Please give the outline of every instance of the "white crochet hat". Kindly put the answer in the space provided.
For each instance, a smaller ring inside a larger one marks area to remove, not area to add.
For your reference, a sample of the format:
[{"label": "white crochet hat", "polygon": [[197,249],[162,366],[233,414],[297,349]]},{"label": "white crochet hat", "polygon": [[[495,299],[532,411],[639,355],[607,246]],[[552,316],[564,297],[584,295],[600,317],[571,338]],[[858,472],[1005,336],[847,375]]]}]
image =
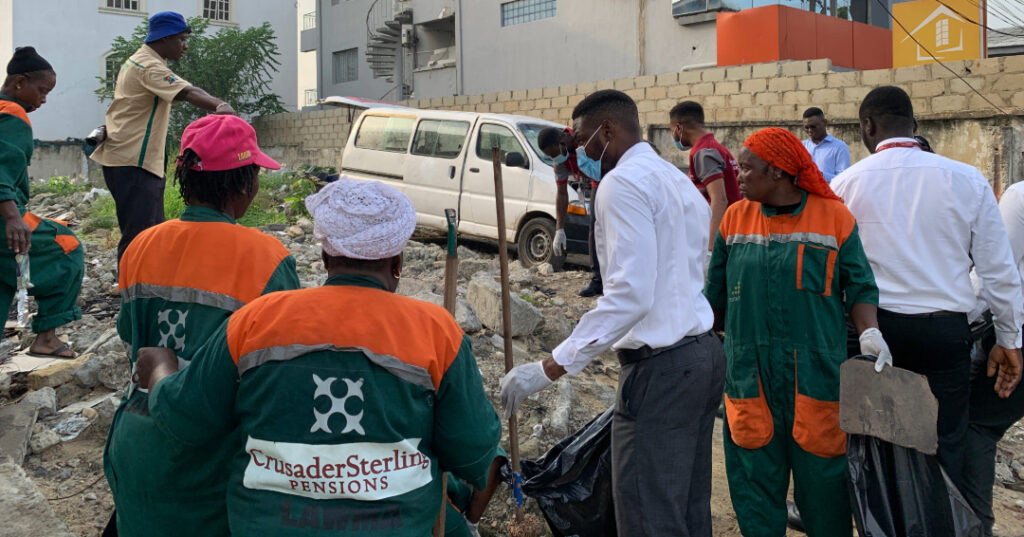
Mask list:
[{"label": "white crochet hat", "polygon": [[321,241],[323,249],[330,255],[357,259],[372,260],[390,258],[401,253],[414,230],[416,222],[416,213],[409,199],[397,189],[377,181],[359,181],[343,176],[338,180],[329,184],[319,192],[306,198],[305,204],[314,221],[314,236]]}]

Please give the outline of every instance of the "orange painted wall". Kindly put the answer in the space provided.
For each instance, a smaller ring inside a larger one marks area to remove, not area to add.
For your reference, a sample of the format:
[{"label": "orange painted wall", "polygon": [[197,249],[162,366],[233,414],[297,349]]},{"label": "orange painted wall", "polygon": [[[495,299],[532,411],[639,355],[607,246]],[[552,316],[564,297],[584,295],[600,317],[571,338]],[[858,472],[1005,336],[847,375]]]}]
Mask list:
[{"label": "orange painted wall", "polygon": [[834,66],[861,69],[891,68],[892,56],[892,39],[890,30],[813,13],[809,11],[777,5],[773,5],[717,15],[717,65],[722,66],[739,65],[784,60],[830,59]]}]

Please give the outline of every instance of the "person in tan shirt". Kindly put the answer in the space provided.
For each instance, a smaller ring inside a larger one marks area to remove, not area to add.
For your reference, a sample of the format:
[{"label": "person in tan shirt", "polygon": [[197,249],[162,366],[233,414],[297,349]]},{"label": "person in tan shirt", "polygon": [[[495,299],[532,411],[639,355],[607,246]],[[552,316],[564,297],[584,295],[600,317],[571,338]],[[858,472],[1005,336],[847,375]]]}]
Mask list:
[{"label": "person in tan shirt", "polygon": [[118,247],[118,261],[135,236],[147,228],[164,221],[163,201],[166,140],[172,103],[185,101],[199,108],[216,113],[235,114],[231,105],[192,85],[171,71],[167,61],[179,61],[188,49],[187,39],[191,31],[182,15],[174,12],[158,12],[149,19],[149,31],[144,44],[122,66],[116,79],[114,98],[106,113],[105,122],[107,136],[90,157],[102,166],[106,184],[115,202],[121,237]]}]

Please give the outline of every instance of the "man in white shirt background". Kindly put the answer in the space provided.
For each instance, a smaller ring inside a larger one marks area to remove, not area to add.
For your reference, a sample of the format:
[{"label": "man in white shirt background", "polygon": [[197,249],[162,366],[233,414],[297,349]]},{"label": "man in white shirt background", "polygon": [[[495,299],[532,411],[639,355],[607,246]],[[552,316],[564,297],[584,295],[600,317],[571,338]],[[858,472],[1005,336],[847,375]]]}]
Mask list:
[{"label": "man in white shirt background", "polygon": [[[965,441],[965,458],[963,487],[961,492],[983,523],[983,536],[991,537],[994,520],[992,505],[992,497],[995,478],[995,459],[997,444],[1009,428],[1024,416],[1024,389],[1019,384],[1009,397],[1001,398],[993,391],[994,379],[986,376],[984,356],[974,356],[972,361],[969,424]],[[1020,274],[1024,277],[1024,183],[1015,183],[1004,192],[999,203],[999,209],[1009,237],[1014,261]],[[971,280],[978,285],[979,303],[972,315],[981,318],[987,307],[987,290],[980,286],[976,273]],[[983,353],[993,346],[996,332],[989,327],[980,339],[980,349]]]},{"label": "man in white shirt background", "polygon": [[850,166],[850,152],[846,143],[834,137],[827,132],[828,123],[821,108],[813,107],[807,109],[803,114],[803,126],[805,133],[810,137],[802,142],[826,180],[828,182]]},{"label": "man in white shirt background", "polygon": [[859,114],[863,141],[872,154],[833,179],[832,188],[845,201],[860,226],[863,244],[879,289],[878,323],[892,353],[895,366],[925,374],[938,403],[939,459],[956,486],[962,488],[965,437],[968,424],[969,380],[971,338],[967,315],[976,302],[969,274],[973,265],[985,289],[995,321],[997,342],[987,362],[988,375],[997,375],[993,388],[1002,398],[1010,395],[1021,377],[1021,326],[1024,321],[1024,298],[1006,232],[989,183],[976,168],[923,150],[914,137],[914,115],[910,98],[900,87],[884,86],[872,90],[862,102]]},{"label": "man in white shirt background", "polygon": [[714,314],[702,293],[710,216],[710,207],[690,180],[674,166],[659,157],[643,139],[636,106],[625,93],[606,89],[587,96],[572,112],[581,171],[598,164],[603,177],[597,193],[595,239],[605,289],[595,308],[582,317],[572,334],[553,351],[552,357],[516,367],[501,380],[501,399],[508,416],[526,399],[566,373],[576,375],[597,355],[610,348],[617,349],[622,366],[612,430],[613,495],[618,534],[632,536],[711,536],[711,442],[714,420],[723,392],[725,357],[721,343],[711,332]]}]

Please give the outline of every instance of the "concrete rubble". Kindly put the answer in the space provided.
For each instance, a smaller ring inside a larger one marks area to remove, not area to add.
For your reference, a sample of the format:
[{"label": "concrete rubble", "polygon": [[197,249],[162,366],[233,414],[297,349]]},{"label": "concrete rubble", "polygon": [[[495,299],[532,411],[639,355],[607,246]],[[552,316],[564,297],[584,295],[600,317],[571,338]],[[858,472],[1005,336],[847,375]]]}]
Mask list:
[{"label": "concrete rubble", "polygon": [[[97,535],[111,512],[110,494],[102,475],[103,442],[129,377],[127,353],[114,325],[120,301],[116,280],[115,235],[102,228],[80,236],[87,246],[86,273],[80,302],[84,318],[58,331],[62,338],[69,339],[79,356],[72,360],[27,359],[21,351],[32,342],[29,331],[9,333],[0,344],[0,510],[4,514],[0,532],[3,536],[73,535],[61,520],[81,535]],[[516,365],[545,358],[569,334],[582,315],[592,308],[596,300],[579,298],[575,293],[590,277],[581,265],[575,271],[557,272],[548,264],[525,270],[514,260],[509,268],[513,318],[512,333],[513,361]],[[612,352],[601,354],[584,372],[526,400],[520,413],[521,454],[534,459],[614,403],[619,366]],[[494,244],[463,241],[458,248],[459,264],[455,319],[470,338],[488,397],[498,406],[498,383],[505,371],[498,260]],[[440,240],[409,241],[404,253],[403,273],[397,293],[439,305],[443,302],[446,251]],[[311,220],[300,218],[294,224],[263,227],[263,231],[278,238],[293,255],[303,287],[321,286],[326,277]],[[1024,427],[1020,423],[1008,432],[997,453],[997,490],[1024,492]],[[29,205],[45,216],[73,212],[75,220],[84,218],[96,197],[80,193],[64,198],[50,195],[36,196]],[[511,494],[502,486],[480,528],[484,536],[499,535],[511,512]],[[45,496],[78,495],[74,501],[46,503]]]}]

